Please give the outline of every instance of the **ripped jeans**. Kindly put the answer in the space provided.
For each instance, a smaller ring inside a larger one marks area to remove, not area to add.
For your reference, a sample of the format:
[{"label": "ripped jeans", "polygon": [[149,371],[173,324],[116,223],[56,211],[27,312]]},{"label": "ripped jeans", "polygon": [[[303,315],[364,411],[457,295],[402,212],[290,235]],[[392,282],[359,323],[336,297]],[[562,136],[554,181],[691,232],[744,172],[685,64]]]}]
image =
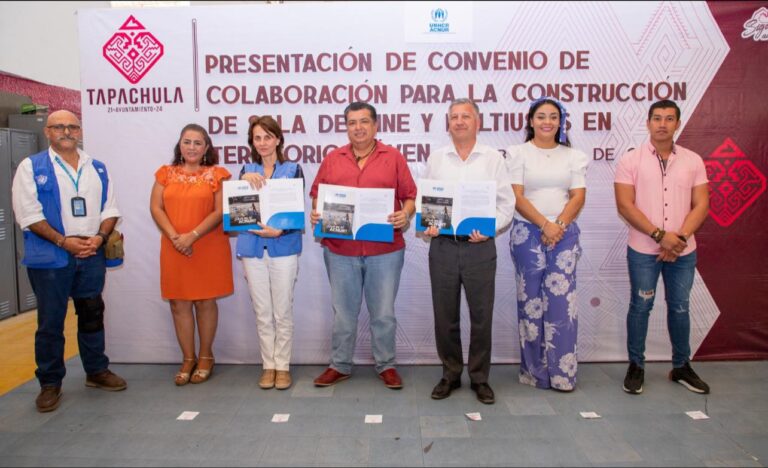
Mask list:
[{"label": "ripped jeans", "polygon": [[672,363],[675,368],[683,366],[689,360],[690,354],[689,336],[690,332],[689,300],[694,278],[697,257],[695,251],[687,255],[679,257],[675,262],[656,261],[657,255],[642,254],[628,247],[627,255],[631,292],[631,297],[627,320],[627,346],[629,359],[640,367],[644,367],[644,356],[649,317],[655,301],[658,280],[660,273],[664,282],[665,298],[667,305],[667,323],[672,349]]}]

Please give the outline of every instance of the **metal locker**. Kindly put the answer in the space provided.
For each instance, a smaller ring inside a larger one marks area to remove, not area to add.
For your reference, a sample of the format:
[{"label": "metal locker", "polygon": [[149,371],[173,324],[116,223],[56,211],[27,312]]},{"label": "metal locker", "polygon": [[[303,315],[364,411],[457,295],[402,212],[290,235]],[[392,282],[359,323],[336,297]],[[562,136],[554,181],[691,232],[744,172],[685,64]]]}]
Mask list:
[{"label": "metal locker", "polygon": [[[22,312],[33,309],[37,307],[36,299],[29,280],[25,266],[21,264],[24,250],[23,235],[19,225],[14,223],[15,228],[15,242],[17,273],[17,289],[18,311]],[[42,150],[38,145],[39,141],[36,133],[28,131],[12,129],[10,133],[11,139],[10,143],[11,147],[11,172],[13,177],[18,166],[22,160]]]},{"label": "metal locker", "polygon": [[7,129],[0,129],[0,319],[18,314],[16,252],[14,241],[14,222],[11,199],[11,131]]},{"label": "metal locker", "polygon": [[33,154],[48,148],[49,142],[44,133],[45,124],[47,120],[48,114],[11,114],[7,117],[9,122],[8,127],[14,129],[27,130],[35,133],[37,137],[38,147],[40,149],[29,154]]}]

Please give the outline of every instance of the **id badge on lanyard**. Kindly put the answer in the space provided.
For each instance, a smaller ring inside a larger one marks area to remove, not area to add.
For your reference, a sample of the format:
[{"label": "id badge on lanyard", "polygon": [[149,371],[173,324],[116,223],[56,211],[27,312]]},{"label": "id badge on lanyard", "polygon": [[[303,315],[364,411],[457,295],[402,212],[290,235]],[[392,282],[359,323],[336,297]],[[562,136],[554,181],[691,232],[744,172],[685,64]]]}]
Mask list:
[{"label": "id badge on lanyard", "polygon": [[79,196],[71,198],[72,217],[84,217],[87,215],[86,202],[84,198]]},{"label": "id badge on lanyard", "polygon": [[74,178],[66,167],[57,156],[55,159],[56,161],[71,180],[75,188],[77,195],[71,199],[71,213],[73,217],[85,217],[87,213],[86,201],[84,197],[79,196],[79,182],[84,166],[81,164],[77,174],[77,179]]}]

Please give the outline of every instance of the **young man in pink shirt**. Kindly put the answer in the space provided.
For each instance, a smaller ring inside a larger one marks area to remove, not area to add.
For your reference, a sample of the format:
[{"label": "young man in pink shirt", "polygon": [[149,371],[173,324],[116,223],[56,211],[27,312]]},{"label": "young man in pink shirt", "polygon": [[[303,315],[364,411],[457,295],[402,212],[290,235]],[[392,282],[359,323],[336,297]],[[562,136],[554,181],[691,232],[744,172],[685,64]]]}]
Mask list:
[{"label": "young man in pink shirt", "polygon": [[668,377],[696,393],[707,394],[710,388],[691,369],[689,337],[690,331],[689,300],[694,278],[697,254],[694,235],[708,215],[709,203],[708,181],[702,157],[674,143],[674,135],[680,126],[680,109],[673,101],[664,100],[655,103],[650,107],[647,124],[650,140],[624,155],[617,164],[615,178],[615,196],[619,213],[629,225],[628,251],[627,255],[631,289],[631,297],[627,321],[627,345],[630,363],[622,388],[629,394],[642,394],[644,375],[644,355],[649,316],[653,307],[659,274],[663,277],[668,311],[667,324],[672,346],[672,369]]}]

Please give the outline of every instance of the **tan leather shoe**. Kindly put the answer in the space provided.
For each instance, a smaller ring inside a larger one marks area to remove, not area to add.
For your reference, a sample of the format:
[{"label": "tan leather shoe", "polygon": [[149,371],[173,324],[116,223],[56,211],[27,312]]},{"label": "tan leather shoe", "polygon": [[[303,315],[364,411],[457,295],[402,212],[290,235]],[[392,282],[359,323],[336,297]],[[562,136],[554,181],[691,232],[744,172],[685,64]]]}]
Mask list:
[{"label": "tan leather shoe", "polygon": [[261,376],[258,384],[260,388],[265,389],[270,389],[275,386],[276,372],[274,369],[264,369]]},{"label": "tan leather shoe", "polygon": [[275,384],[275,388],[279,390],[283,390],[288,389],[292,385],[292,381],[291,376],[289,371],[282,371],[278,370],[276,373]]},{"label": "tan leather shoe", "polygon": [[38,411],[42,413],[53,411],[59,406],[61,399],[61,386],[46,386],[41,388],[40,393],[36,399],[36,406]]},{"label": "tan leather shoe", "polygon": [[87,375],[85,385],[89,387],[94,387],[109,391],[120,391],[127,388],[127,384],[125,380],[107,369],[96,374]]}]

